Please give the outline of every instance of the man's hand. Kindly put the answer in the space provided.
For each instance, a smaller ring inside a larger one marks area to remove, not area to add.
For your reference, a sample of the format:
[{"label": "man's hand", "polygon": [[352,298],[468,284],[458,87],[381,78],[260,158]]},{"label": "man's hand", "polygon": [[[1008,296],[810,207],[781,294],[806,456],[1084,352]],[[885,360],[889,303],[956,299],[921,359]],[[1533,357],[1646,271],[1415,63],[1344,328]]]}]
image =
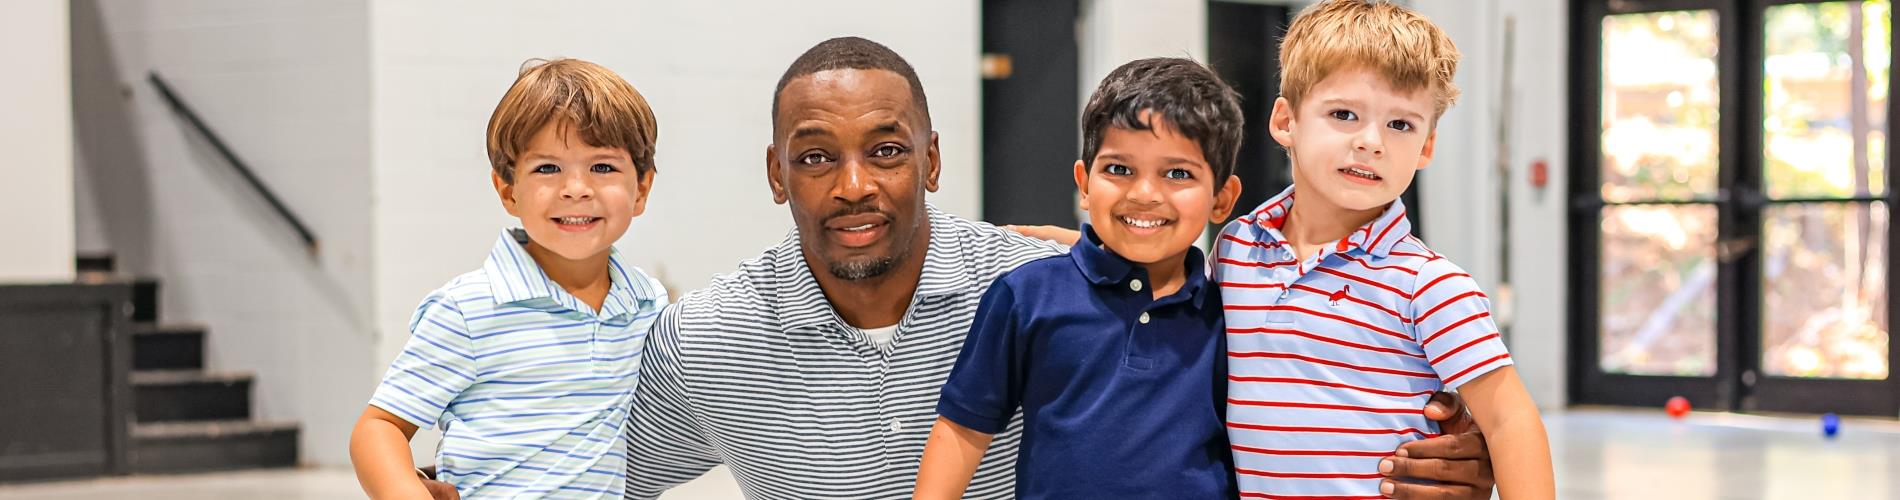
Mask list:
[{"label": "man's hand", "polygon": [[1030,237],[1050,241],[1065,245],[1074,245],[1080,238],[1080,232],[1075,230],[1056,226],[1046,225],[1023,226],[1013,225],[1005,225],[1001,228]]},{"label": "man's hand", "polygon": [[[1382,460],[1379,471],[1388,478],[1381,483],[1381,492],[1388,497],[1415,500],[1466,499],[1490,499],[1495,483],[1490,457],[1483,435],[1460,397],[1456,393],[1439,392],[1434,394],[1424,410],[1426,417],[1439,423],[1442,436],[1405,443],[1396,451],[1396,455]],[[1438,484],[1417,484],[1399,480],[1406,479],[1434,481]]]},{"label": "man's hand", "polygon": [[456,488],[448,483],[433,479],[436,471],[434,466],[428,466],[417,471],[424,486],[434,500],[460,500],[459,493]]}]

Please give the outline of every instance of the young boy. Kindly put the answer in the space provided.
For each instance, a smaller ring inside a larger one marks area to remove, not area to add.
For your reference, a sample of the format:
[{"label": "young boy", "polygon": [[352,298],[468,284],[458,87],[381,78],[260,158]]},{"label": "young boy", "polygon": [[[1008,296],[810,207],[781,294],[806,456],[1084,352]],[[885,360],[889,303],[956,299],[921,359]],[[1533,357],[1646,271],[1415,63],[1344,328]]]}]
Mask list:
[{"label": "young boy", "polygon": [[1214,271],[1225,303],[1229,363],[1227,425],[1242,494],[1254,497],[1378,498],[1397,486],[1381,483],[1380,459],[1404,442],[1437,435],[1438,429],[1419,409],[1436,389],[1459,389],[1488,440],[1500,492],[1504,499],[1555,498],[1547,439],[1536,408],[1518,378],[1489,313],[1487,299],[1470,276],[1412,236],[1400,195],[1432,157],[1437,121],[1458,95],[1452,80],[1459,54],[1446,34],[1419,14],[1384,1],[1334,0],[1313,5],[1294,20],[1283,37],[1281,96],[1275,101],[1268,129],[1292,162],[1293,186],[1225,227],[1217,244]]},{"label": "young boy", "polygon": [[439,479],[455,486],[463,498],[621,498],[627,461],[622,429],[635,388],[644,334],[668,299],[660,283],[624,261],[613,246],[644,208],[655,174],[656,121],[644,98],[620,77],[599,65],[571,60],[531,61],[497,105],[486,130],[492,182],[507,213],[520,219],[521,228],[503,230],[481,268],[459,276],[425,297],[410,324],[412,338],[392,364],[354,429],[350,449],[358,479],[371,498],[429,498],[411,460],[407,442],[418,428],[441,424],[445,430],[437,460]]},{"label": "young boy", "polygon": [[927,441],[915,494],[920,499],[960,498],[991,440],[1021,407],[1023,432],[1017,464],[1017,498],[1229,498],[1235,495],[1234,478],[1222,422],[1225,368],[1220,297],[1205,275],[1203,254],[1193,246],[1209,222],[1224,222],[1242,187],[1232,173],[1241,135],[1241,111],[1234,93],[1213,72],[1189,59],[1142,59],[1119,67],[1105,78],[1084,109],[1084,152],[1074,166],[1074,178],[1089,214],[1085,238],[1064,255],[1030,262],[999,278],[987,292],[938,404],[939,418]]}]

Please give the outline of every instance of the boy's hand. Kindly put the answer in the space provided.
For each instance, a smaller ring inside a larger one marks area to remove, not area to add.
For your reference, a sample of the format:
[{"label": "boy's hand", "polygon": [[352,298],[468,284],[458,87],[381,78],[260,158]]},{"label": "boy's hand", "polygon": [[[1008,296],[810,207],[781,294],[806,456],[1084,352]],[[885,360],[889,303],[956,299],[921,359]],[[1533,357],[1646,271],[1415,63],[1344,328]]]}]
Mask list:
[{"label": "boy's hand", "polygon": [[1030,237],[1050,241],[1065,245],[1073,245],[1079,240],[1081,235],[1079,231],[1051,225],[1022,226],[1014,225],[1005,225],[1001,228]]},{"label": "boy's hand", "polygon": [[[1439,392],[1434,394],[1424,410],[1427,418],[1439,422],[1442,436],[1406,443],[1397,450],[1396,455],[1382,460],[1379,471],[1389,478],[1382,482],[1381,491],[1387,497],[1418,500],[1459,499],[1490,499],[1495,482],[1489,454],[1483,435],[1460,397],[1456,393]],[[1398,481],[1399,478],[1435,481],[1439,484],[1416,484]]]}]

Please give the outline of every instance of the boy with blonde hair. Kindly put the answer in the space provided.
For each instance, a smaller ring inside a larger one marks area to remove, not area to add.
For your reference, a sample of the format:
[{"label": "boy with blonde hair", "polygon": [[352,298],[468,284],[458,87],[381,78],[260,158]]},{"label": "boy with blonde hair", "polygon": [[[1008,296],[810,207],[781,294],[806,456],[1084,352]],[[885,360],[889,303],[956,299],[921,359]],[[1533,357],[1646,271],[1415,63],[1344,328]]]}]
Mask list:
[{"label": "boy with blonde hair", "polygon": [[1459,94],[1452,80],[1460,56],[1448,36],[1424,16],[1385,1],[1331,0],[1307,8],[1288,28],[1281,47],[1281,97],[1275,101],[1268,129],[1292,162],[1294,185],[1224,228],[1216,247],[1214,273],[1225,301],[1229,363],[1227,424],[1242,496],[1266,498],[1380,498],[1402,485],[1381,481],[1381,458],[1404,442],[1436,436],[1439,428],[1417,409],[1438,389],[1459,389],[1485,433],[1503,499],[1555,498],[1548,443],[1537,409],[1519,379],[1489,313],[1488,301],[1470,275],[1414,238],[1400,195],[1432,157],[1438,120]]},{"label": "boy with blonde hair", "polygon": [[621,498],[625,487],[627,441],[623,431],[634,394],[646,332],[669,299],[658,281],[625,262],[613,246],[644,208],[655,174],[656,121],[644,98],[618,75],[596,64],[570,59],[528,63],[496,108],[486,130],[492,182],[505,211],[520,219],[520,228],[503,230],[480,269],[461,275],[425,297],[409,325],[412,337],[391,366],[353,430],[350,449],[358,479],[371,498],[431,498],[411,461],[407,442],[418,428],[440,424],[445,430],[437,460],[437,478],[454,486],[463,498]]}]

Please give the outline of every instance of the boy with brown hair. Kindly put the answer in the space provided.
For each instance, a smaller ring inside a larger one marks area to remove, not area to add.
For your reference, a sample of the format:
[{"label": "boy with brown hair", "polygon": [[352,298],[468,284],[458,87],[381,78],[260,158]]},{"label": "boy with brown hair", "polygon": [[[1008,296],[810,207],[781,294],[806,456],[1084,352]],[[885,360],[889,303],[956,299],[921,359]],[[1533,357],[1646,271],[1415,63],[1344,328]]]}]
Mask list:
[{"label": "boy with brown hair", "polygon": [[371,498],[430,498],[410,459],[407,442],[419,428],[441,424],[445,431],[437,459],[437,478],[455,486],[462,498],[620,498],[624,492],[627,442],[623,431],[637,382],[644,336],[668,298],[658,281],[623,261],[613,245],[644,210],[656,171],[654,158],[658,124],[640,93],[608,69],[585,61],[565,59],[527,63],[496,108],[486,130],[492,182],[505,211],[520,219],[520,228],[503,230],[481,268],[455,278],[423,299],[410,324],[411,338],[391,366],[353,430],[350,448],[358,479]]}]

